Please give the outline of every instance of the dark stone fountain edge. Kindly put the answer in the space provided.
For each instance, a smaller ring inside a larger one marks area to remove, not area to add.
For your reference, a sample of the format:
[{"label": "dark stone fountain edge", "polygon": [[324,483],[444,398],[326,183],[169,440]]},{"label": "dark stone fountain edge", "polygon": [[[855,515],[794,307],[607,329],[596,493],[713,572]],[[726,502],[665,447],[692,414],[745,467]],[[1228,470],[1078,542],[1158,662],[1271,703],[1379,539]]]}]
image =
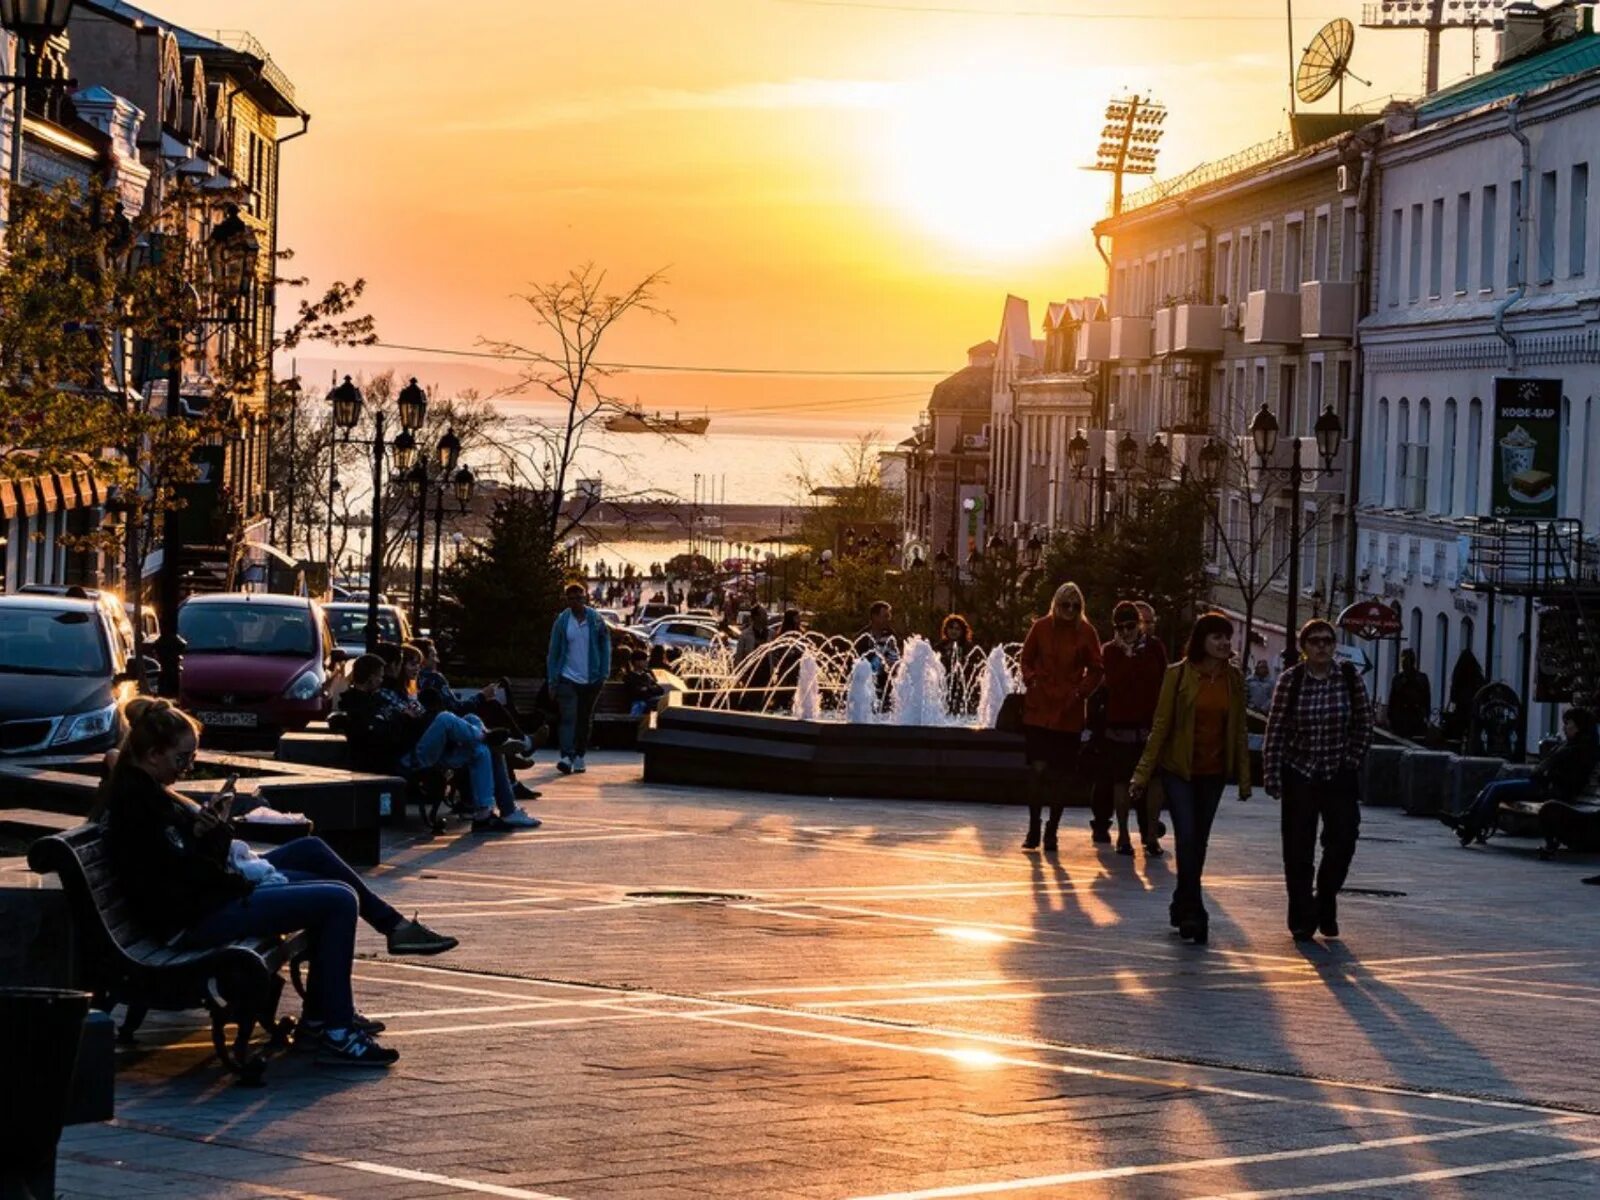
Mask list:
[{"label": "dark stone fountain edge", "polygon": [[[656,727],[640,733],[646,782],[807,795],[1020,804],[1027,800],[1021,736],[989,729],[920,726],[856,725],[676,706],[659,713]],[[1073,803],[1087,803],[1087,791],[1067,797]]]}]

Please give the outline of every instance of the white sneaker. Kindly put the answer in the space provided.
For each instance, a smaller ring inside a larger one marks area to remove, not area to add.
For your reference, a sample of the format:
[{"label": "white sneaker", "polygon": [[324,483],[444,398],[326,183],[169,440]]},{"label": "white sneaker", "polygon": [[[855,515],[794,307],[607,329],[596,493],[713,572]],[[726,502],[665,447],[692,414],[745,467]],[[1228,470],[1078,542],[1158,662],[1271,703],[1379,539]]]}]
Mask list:
[{"label": "white sneaker", "polygon": [[527,813],[519,807],[514,809],[509,813],[501,814],[501,820],[504,825],[514,829],[535,829],[540,827],[542,823],[539,819]]},{"label": "white sneaker", "polygon": [[585,773],[586,767],[584,756],[579,755],[574,758],[571,768],[573,773]]},{"label": "white sneaker", "polygon": [[563,774],[571,774],[574,769],[573,761],[564,756],[557,763],[557,770]]}]

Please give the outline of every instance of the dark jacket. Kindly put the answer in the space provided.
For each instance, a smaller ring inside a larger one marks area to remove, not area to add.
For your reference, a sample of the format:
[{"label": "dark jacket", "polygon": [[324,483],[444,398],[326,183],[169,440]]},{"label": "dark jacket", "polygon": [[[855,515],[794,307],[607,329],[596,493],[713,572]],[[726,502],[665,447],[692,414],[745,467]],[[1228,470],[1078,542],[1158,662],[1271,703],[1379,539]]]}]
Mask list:
[{"label": "dark jacket", "polygon": [[415,745],[426,725],[427,718],[421,718],[395,702],[393,694],[383,690],[367,692],[351,686],[340,695],[339,708],[345,718],[343,731],[350,745],[354,764],[361,770],[392,772],[401,757]]},{"label": "dark jacket", "polygon": [[106,839],[111,869],[121,885],[137,919],[166,936],[182,931],[228,902],[249,894],[254,885],[227,865],[232,833],[225,823],[197,830],[196,815],[180,798],[131,763],[112,773],[107,804]]},{"label": "dark jacket", "polygon": [[649,668],[639,671],[629,670],[625,675],[623,680],[625,695],[630,703],[642,701],[646,702],[658,699],[665,694],[665,690]]},{"label": "dark jacket", "polygon": [[1592,738],[1576,742],[1564,740],[1537,765],[1533,776],[1548,798],[1568,802],[1572,800],[1587,788],[1600,757],[1600,744]]}]

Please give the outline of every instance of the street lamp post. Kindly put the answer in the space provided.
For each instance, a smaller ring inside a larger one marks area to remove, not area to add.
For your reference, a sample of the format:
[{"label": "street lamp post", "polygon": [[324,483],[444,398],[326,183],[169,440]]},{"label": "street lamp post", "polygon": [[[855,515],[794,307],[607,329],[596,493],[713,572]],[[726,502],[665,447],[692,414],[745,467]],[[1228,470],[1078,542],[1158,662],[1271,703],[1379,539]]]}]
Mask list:
[{"label": "street lamp post", "polygon": [[[1285,621],[1286,644],[1292,644],[1298,625],[1298,608],[1301,548],[1301,492],[1305,474],[1301,454],[1301,438],[1292,439],[1290,464],[1287,469],[1266,467],[1278,442],[1279,425],[1264,402],[1251,422],[1250,431],[1260,470],[1265,474],[1281,475],[1287,479],[1291,502],[1289,536],[1288,590]],[[1342,425],[1333,407],[1329,404],[1319,417],[1313,429],[1323,472],[1330,473],[1342,439]]]},{"label": "street lamp post", "polygon": [[457,467],[461,445],[452,428],[440,441],[436,449],[436,458],[440,471],[436,493],[431,588],[429,606],[430,629],[436,636],[439,622],[439,580],[445,484],[447,480],[451,483],[462,514],[466,513],[474,490],[475,478],[470,468],[463,466]]},{"label": "street lamp post", "polygon": [[[414,430],[424,419],[427,401],[420,388],[408,395],[416,385],[413,379],[411,386],[402,391],[398,408],[402,429],[392,448],[385,446],[386,415],[381,409],[374,412],[374,430],[370,445],[372,466],[371,519],[371,556],[368,563],[368,609],[365,636],[367,653],[374,652],[379,639],[378,610],[382,579],[382,561],[384,546],[384,521],[382,505],[383,466],[385,449],[393,449],[396,470],[402,474],[411,467],[415,454]],[[330,394],[335,423],[347,443],[351,441],[350,434],[359,422],[364,402],[359,388],[347,377]]]},{"label": "street lamp post", "polygon": [[[20,75],[0,76],[0,83],[9,83],[13,89],[13,108],[12,155],[10,179],[13,185],[20,184],[22,178],[24,113],[26,93],[35,82],[31,72],[32,62],[48,40],[65,32],[76,0],[0,0],[0,27],[14,34],[22,44],[17,55],[21,69]],[[68,87],[74,84],[69,80],[50,80],[47,87]]]}]

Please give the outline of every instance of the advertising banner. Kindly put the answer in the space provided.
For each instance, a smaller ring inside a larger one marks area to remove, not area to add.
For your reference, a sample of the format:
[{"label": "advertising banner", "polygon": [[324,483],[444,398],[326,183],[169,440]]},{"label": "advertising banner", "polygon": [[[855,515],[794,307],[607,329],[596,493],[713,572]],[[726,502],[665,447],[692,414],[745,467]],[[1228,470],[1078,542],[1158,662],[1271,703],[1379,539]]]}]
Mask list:
[{"label": "advertising banner", "polygon": [[1559,479],[1562,461],[1560,410],[1563,381],[1556,379],[1495,378],[1494,385],[1491,515],[1504,518],[1551,519],[1558,516]]}]

